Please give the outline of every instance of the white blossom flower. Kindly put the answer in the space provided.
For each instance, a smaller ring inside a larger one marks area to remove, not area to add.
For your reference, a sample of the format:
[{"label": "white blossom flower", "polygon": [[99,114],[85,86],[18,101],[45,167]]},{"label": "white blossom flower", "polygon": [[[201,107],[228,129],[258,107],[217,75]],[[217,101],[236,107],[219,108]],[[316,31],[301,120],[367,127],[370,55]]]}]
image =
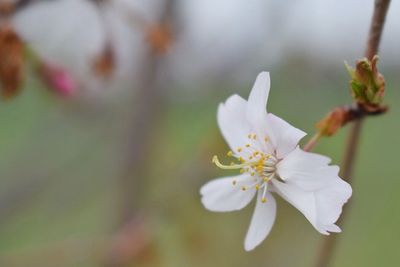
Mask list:
[{"label": "white blossom flower", "polygon": [[276,214],[276,202],[271,193],[276,193],[295,207],[305,216],[318,232],[329,236],[329,232],[338,232],[342,231],[335,223],[341,214],[342,208],[352,194],[351,186],[338,176],[339,167],[330,165],[330,158],[321,155],[304,151],[299,148],[298,143],[306,134],[280,118],[266,111],[266,107],[270,84],[269,72],[262,72],[258,76],[247,101],[237,95],[230,96],[224,104],[220,104],[217,117],[219,126],[224,137],[232,150],[227,153],[227,157],[231,157],[238,162],[223,166],[215,155],[213,161],[217,166],[223,169],[238,169],[241,174],[235,176],[216,179],[209,182],[200,189],[203,204],[209,211],[224,212],[239,210],[249,204],[255,196],[257,200],[251,222],[244,243],[245,250],[252,250],[264,240],[271,230]]},{"label": "white blossom flower", "polygon": [[[42,61],[49,62],[65,70],[79,85],[76,94],[100,97],[117,90],[105,90],[107,89],[132,88],[132,82],[139,73],[142,56],[146,48],[143,41],[143,26],[134,24],[134,18],[128,14],[142,14],[142,10],[151,10],[154,5],[137,3],[142,1],[126,0],[104,1],[70,0],[59,0],[57,1],[31,1],[22,8],[18,10],[12,18],[12,24],[18,34],[29,46]],[[96,65],[102,66],[104,62],[106,71],[98,70]]]}]

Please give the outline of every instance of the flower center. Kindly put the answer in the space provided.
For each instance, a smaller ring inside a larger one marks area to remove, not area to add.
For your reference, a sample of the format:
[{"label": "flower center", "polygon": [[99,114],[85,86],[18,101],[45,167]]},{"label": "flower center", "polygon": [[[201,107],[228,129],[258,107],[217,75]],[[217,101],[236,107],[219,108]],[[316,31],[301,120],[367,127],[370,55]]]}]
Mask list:
[{"label": "flower center", "polygon": [[[278,161],[274,154],[267,153],[255,147],[264,147],[261,145],[254,145],[258,142],[256,134],[249,134],[248,136],[249,142],[244,147],[240,147],[235,150],[235,152],[231,151],[227,151],[227,156],[234,158],[237,162],[232,161],[228,166],[221,163],[216,155],[213,157],[212,162],[218,167],[222,169],[238,169],[242,173],[247,173],[254,177],[254,183],[250,184],[243,182],[239,182],[236,180],[232,181],[233,186],[240,186],[243,191],[245,191],[250,188],[254,188],[257,190],[263,190],[261,201],[264,203],[266,202],[266,195],[269,181],[275,177],[276,171],[276,164]],[[263,142],[268,143],[268,137],[265,137]]]}]

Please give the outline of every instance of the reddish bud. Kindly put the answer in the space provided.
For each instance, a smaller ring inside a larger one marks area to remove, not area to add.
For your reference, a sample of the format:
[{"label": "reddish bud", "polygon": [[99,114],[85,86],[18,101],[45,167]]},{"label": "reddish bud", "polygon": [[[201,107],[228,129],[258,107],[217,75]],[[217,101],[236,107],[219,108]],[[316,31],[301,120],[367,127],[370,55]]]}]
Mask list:
[{"label": "reddish bud", "polygon": [[0,16],[8,16],[12,14],[15,10],[15,3],[14,3],[10,1],[8,2],[1,2],[0,5]]},{"label": "reddish bud", "polygon": [[42,63],[39,67],[39,73],[42,78],[47,85],[57,93],[62,96],[67,97],[72,95],[76,92],[77,88],[77,84],[69,72],[62,68],[55,65],[46,63]]},{"label": "reddish bud", "polygon": [[324,136],[331,136],[333,135],[347,122],[348,118],[348,111],[346,108],[342,107],[337,107],[329,113],[320,121],[316,124],[316,128],[318,129],[320,134]]},{"label": "reddish bud", "polygon": [[150,46],[154,54],[163,54],[167,53],[173,41],[172,34],[170,27],[167,25],[156,25],[148,28],[146,36],[146,39]]},{"label": "reddish bud", "polygon": [[0,27],[0,85],[1,95],[5,98],[10,98],[16,95],[21,87],[24,75],[23,71],[24,67],[23,44],[21,40],[12,28],[7,26],[2,26],[4,27]]},{"label": "reddish bud", "polygon": [[95,74],[107,78],[111,76],[115,68],[115,58],[113,50],[111,46],[112,45],[107,45],[101,54],[95,58],[93,66]]}]

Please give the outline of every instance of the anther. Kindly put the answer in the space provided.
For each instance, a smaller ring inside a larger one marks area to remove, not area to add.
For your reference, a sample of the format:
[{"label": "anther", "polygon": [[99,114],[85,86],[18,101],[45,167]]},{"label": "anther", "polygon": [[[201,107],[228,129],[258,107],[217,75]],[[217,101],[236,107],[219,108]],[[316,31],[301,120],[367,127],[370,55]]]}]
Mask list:
[{"label": "anther", "polygon": [[227,154],[228,157],[232,157],[233,156],[233,152],[232,151],[228,151]]},{"label": "anther", "polygon": [[248,144],[244,145],[248,148],[250,147],[250,144]]},{"label": "anther", "polygon": [[233,180],[232,183],[234,185],[236,185],[237,181],[235,180]]},{"label": "anther", "polygon": [[242,191],[246,191],[247,188],[244,186],[241,187]]},{"label": "anther", "polygon": [[262,203],[266,203],[267,200],[264,196],[261,200]]},{"label": "anther", "polygon": [[242,148],[238,148],[237,150],[239,153],[242,152]]}]

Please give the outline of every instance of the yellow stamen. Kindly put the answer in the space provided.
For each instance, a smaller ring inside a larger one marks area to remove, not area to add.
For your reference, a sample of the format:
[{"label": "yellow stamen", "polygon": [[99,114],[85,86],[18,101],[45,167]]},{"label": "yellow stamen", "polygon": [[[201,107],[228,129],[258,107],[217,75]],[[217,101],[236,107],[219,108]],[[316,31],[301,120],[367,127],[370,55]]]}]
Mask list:
[{"label": "yellow stamen", "polygon": [[238,148],[237,150],[239,153],[242,152],[242,148]]},{"label": "yellow stamen", "polygon": [[233,152],[232,151],[228,151],[227,154],[228,157],[232,157],[233,156]]},{"label": "yellow stamen", "polygon": [[264,196],[261,200],[262,203],[266,203],[267,200]]},{"label": "yellow stamen", "polygon": [[250,144],[248,144],[244,145],[248,148],[250,147]]},{"label": "yellow stamen", "polygon": [[244,186],[241,187],[242,191],[246,191],[247,188]]}]

